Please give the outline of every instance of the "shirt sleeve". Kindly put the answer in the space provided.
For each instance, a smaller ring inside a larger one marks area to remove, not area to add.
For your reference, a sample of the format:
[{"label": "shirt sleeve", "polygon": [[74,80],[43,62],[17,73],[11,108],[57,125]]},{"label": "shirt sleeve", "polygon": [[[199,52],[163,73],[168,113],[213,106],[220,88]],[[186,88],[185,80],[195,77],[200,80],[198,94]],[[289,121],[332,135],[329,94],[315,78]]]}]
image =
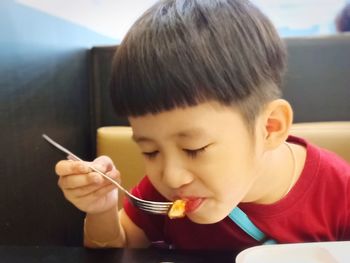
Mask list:
[{"label": "shirt sleeve", "polygon": [[[350,165],[344,160],[338,157],[333,153],[332,154],[333,159],[331,159],[332,169],[337,172],[333,174],[334,178],[331,183],[335,184],[334,190],[334,194],[338,198],[333,200],[333,213],[337,213],[343,216],[343,218],[339,218],[339,222],[343,226],[339,229],[343,229],[339,233],[337,240],[346,240],[344,241],[350,240]],[[341,204],[343,205],[343,209],[341,209]]]}]

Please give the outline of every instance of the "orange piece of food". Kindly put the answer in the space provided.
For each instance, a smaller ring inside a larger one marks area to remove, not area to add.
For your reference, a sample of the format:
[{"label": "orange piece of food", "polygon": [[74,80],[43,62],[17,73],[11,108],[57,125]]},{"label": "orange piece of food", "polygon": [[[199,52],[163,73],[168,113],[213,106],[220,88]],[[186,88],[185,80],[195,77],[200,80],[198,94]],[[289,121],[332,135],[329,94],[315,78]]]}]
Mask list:
[{"label": "orange piece of food", "polygon": [[174,202],[170,209],[168,213],[169,218],[171,219],[184,217],[185,215],[186,201],[180,199],[175,201]]}]

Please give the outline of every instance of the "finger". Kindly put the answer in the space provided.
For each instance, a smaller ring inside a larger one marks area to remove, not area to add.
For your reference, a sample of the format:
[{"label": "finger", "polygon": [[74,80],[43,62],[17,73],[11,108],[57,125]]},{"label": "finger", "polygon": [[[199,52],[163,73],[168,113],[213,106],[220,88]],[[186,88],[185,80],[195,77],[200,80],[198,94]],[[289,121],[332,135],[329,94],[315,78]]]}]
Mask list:
[{"label": "finger", "polygon": [[[114,168],[115,169],[113,169],[110,171],[106,173],[105,174],[110,178],[119,183],[121,182],[120,176],[120,172]],[[106,178],[105,180],[107,180]]]},{"label": "finger", "polygon": [[110,192],[116,189],[117,188],[113,185],[110,185],[97,189],[96,190],[85,195],[79,196],[73,196],[73,192],[68,193],[70,194],[72,198],[71,199],[67,198],[69,200],[73,200],[75,203],[80,204],[84,203],[87,204],[95,202],[96,200],[101,198],[105,196]]},{"label": "finger", "polygon": [[107,185],[91,193],[90,196],[94,197],[95,199],[100,198],[104,196],[111,191],[117,188],[116,187],[115,185],[110,184],[108,185]]},{"label": "finger", "polygon": [[83,174],[87,173],[91,171],[90,169],[84,162],[67,160],[62,160],[58,162],[55,167],[55,171],[58,176],[64,176],[76,174]]},{"label": "finger", "polygon": [[[97,161],[97,164],[96,161],[95,163],[96,159],[92,165],[94,168],[103,173],[108,177],[120,183],[120,173],[115,167],[112,162],[108,162],[108,160],[111,160],[107,157],[105,157],[109,159],[107,159],[107,163],[102,163]],[[98,173],[96,173],[95,176],[100,176],[105,180],[110,181]],[[99,158],[101,158],[100,156]]]},{"label": "finger", "polygon": [[[98,188],[108,185],[113,183],[111,181],[106,179],[98,173],[96,172],[91,172],[87,174],[75,175],[63,176],[59,177],[58,183],[59,187],[63,190],[71,190],[80,188],[85,187],[91,185],[96,185],[93,187]],[[113,177],[113,175],[109,175],[107,172],[107,176]],[[119,178],[112,178],[116,180]]]},{"label": "finger", "polygon": [[[111,185],[108,183],[106,183],[102,185],[92,184],[86,186],[73,189],[68,189],[66,190],[67,194],[68,195],[75,199],[82,198],[80,197],[85,197],[91,195],[95,192],[96,192],[100,189],[102,189],[108,186],[109,188]],[[111,189],[115,189],[117,187],[113,186],[111,188]]]},{"label": "finger", "polygon": [[113,181],[115,181],[119,182],[120,180],[119,172],[116,170],[104,173],[105,176],[101,175],[100,173],[96,172],[93,171],[88,174],[89,178],[87,180],[92,183],[93,183],[102,184],[100,183],[106,184],[110,184],[114,182],[110,182],[112,181],[106,178],[107,177],[113,179]]},{"label": "finger", "polygon": [[101,187],[101,185],[104,181],[102,177],[98,174],[94,172],[90,172],[92,173],[84,174],[78,174],[74,175],[62,176],[60,177],[58,182],[59,186],[63,189],[73,189],[83,187],[92,184],[94,184],[100,187]]}]

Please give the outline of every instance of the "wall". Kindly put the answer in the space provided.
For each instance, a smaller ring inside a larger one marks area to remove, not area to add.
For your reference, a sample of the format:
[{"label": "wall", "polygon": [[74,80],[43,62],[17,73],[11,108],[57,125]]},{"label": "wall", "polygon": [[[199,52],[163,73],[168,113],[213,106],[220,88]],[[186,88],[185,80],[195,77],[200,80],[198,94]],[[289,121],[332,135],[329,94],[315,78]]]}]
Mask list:
[{"label": "wall", "polygon": [[[91,143],[88,73],[89,49],[94,45],[116,44],[117,40],[99,34],[80,25],[47,14],[14,1],[2,0],[0,4],[0,129],[1,133],[0,148],[0,244],[25,245],[29,244],[64,245],[81,245],[82,214],[65,200],[57,185],[57,179],[54,173],[54,163],[64,156],[52,149],[41,137],[41,133],[46,133],[74,151],[83,158],[90,159],[94,156]],[[64,4],[62,8],[70,9]]]},{"label": "wall", "polygon": [[346,4],[347,0],[284,0],[279,1],[273,0],[250,0],[254,3],[266,14],[267,14],[274,24],[282,37],[304,36],[308,36],[327,35],[335,33],[335,19],[337,15],[342,8]]}]

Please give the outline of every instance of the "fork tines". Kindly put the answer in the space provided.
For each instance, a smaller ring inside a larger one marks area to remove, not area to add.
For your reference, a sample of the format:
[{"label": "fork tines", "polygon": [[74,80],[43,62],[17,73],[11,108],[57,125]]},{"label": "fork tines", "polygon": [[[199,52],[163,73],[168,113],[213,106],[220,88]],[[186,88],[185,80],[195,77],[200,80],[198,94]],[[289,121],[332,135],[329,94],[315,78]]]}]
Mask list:
[{"label": "fork tines", "polygon": [[141,210],[149,213],[156,214],[167,214],[170,208],[173,203],[171,202],[155,202],[144,200],[139,200],[131,198],[129,198],[133,204]]}]

